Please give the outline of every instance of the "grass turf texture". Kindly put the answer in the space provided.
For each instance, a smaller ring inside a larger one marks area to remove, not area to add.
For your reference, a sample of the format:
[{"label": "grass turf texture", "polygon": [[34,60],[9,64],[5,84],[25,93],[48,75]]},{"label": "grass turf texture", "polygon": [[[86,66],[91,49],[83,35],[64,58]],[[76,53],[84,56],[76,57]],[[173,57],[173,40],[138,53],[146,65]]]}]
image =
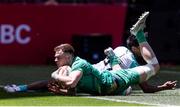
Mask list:
[{"label": "grass turf texture", "polygon": [[10,93],[10,94],[0,91],[0,106],[144,106],[141,104],[136,104],[130,103],[118,102],[103,100],[94,99],[90,98],[86,98],[81,96],[72,97],[72,96],[67,97],[65,96],[57,96],[51,93],[38,93],[40,92],[34,93]]}]

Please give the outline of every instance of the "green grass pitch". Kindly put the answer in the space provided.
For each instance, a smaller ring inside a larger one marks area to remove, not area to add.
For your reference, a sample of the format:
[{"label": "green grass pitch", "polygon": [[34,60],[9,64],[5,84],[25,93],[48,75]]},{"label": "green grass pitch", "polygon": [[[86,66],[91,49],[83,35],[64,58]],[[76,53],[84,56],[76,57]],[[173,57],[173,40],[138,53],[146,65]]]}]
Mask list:
[{"label": "green grass pitch", "polygon": [[127,103],[123,102],[118,102],[102,100],[95,99],[83,97],[84,96],[75,96],[77,97],[72,96],[66,97],[68,96],[58,96],[51,93],[44,92],[40,92],[34,93],[35,92],[25,93],[6,93],[1,90],[0,93],[0,106],[142,106],[142,104]]}]

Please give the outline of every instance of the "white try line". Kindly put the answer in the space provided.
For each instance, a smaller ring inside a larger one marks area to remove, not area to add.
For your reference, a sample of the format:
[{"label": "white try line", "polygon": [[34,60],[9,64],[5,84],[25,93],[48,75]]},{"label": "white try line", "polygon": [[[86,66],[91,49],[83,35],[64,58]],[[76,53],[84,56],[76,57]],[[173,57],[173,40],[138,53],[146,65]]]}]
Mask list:
[{"label": "white try line", "polygon": [[166,106],[171,107],[173,106],[174,107],[173,105],[161,104],[149,103],[134,101],[122,100],[110,98],[101,97],[93,96],[87,96],[87,98],[93,98],[101,100],[105,100],[109,101],[120,102],[130,103],[141,104],[151,106],[165,106],[168,107]]}]

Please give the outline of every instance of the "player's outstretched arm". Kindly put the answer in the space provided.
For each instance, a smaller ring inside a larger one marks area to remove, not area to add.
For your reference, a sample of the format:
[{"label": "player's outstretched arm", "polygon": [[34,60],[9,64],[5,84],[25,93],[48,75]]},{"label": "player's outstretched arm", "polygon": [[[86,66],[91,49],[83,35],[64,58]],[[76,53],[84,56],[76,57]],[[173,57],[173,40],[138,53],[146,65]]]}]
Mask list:
[{"label": "player's outstretched arm", "polygon": [[145,94],[146,93],[152,93],[160,91],[167,90],[175,89],[177,82],[178,81],[166,81],[164,84],[155,86],[154,85],[150,85],[146,82],[144,82],[139,85]]}]

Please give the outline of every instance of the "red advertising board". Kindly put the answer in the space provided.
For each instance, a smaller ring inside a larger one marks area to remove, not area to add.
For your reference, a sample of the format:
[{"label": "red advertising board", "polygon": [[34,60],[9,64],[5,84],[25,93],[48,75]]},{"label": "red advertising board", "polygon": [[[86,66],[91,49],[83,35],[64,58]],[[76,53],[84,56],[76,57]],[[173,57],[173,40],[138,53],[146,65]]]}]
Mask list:
[{"label": "red advertising board", "polygon": [[58,45],[62,43],[72,43],[72,35],[77,34],[88,34],[97,33],[108,34],[112,35],[112,42],[113,47],[120,45],[122,41],[122,34],[123,30],[126,11],[126,5],[96,5],[91,4],[81,5],[83,4],[75,5],[70,5],[64,4],[56,6],[32,5],[0,5],[0,15],[1,13],[0,20],[0,65],[21,65],[19,64],[28,65],[26,64],[34,65],[38,65],[47,64],[49,60],[53,57],[54,52],[53,51],[54,46]]}]

